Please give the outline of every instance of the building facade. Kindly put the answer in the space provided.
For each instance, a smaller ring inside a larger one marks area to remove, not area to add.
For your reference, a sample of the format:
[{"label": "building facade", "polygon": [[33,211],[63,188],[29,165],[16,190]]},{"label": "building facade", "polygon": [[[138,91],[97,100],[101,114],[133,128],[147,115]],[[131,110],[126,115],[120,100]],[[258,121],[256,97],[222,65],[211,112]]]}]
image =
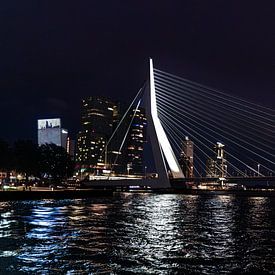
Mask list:
[{"label": "building facade", "polygon": [[75,160],[75,156],[76,146],[75,140],[74,140],[69,137],[67,137],[67,145],[66,150],[68,154],[69,154],[72,160]]},{"label": "building facade", "polygon": [[187,137],[185,137],[185,139],[182,143],[182,151],[181,151],[179,163],[185,176],[185,177],[190,178],[194,177],[194,145],[192,141]]},{"label": "building facade", "polygon": [[64,129],[61,128],[61,119],[59,118],[55,118],[51,119],[40,119],[37,121],[38,129],[38,145],[40,146],[44,144],[50,144],[52,143],[58,146],[61,146],[66,149],[67,143],[68,130]]},{"label": "building facade", "polygon": [[219,142],[217,142],[214,147],[215,157],[215,158],[211,159],[213,158],[208,159],[206,165],[206,169],[207,177],[214,177],[225,178],[227,175],[227,164],[226,157],[224,149],[225,145]]},{"label": "building facade", "polygon": [[[81,122],[81,130],[78,135],[76,159],[79,168],[83,171],[87,171],[91,174],[97,175],[107,173],[118,175],[141,175],[143,172],[143,150],[146,137],[146,123],[145,110],[141,108],[129,110],[126,116],[123,116],[127,108],[118,103],[102,97],[90,97],[82,101]],[[112,137],[109,143],[110,136]]]},{"label": "building facade", "polygon": [[127,175],[142,175],[144,172],[143,162],[144,156],[144,144],[146,141],[146,132],[147,122],[144,108],[138,108],[136,111],[134,107],[130,115],[130,120],[132,122],[129,133],[127,138],[125,159],[126,165]]},{"label": "building facade", "polygon": [[106,145],[113,131],[113,126],[115,103],[103,97],[89,97],[83,100],[82,99],[81,114],[81,129],[78,134],[77,142],[76,161],[79,167],[89,170],[91,172],[97,173],[97,171],[106,168],[107,163],[107,159],[106,154],[107,154]]}]

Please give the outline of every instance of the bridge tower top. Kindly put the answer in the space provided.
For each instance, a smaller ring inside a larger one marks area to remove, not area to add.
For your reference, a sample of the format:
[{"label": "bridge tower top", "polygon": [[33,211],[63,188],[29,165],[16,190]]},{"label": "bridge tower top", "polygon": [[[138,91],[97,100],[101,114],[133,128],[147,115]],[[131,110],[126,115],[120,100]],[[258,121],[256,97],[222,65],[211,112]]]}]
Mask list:
[{"label": "bridge tower top", "polygon": [[165,132],[158,116],[155,87],[153,61],[150,57],[150,80],[148,89],[146,95],[146,110],[148,125],[148,133],[150,136],[153,152],[155,163],[156,169],[160,179],[163,180],[163,184],[165,184],[164,181],[167,181],[166,185],[170,185],[168,175],[166,164],[167,164],[171,173],[173,178],[184,178],[184,175]]}]

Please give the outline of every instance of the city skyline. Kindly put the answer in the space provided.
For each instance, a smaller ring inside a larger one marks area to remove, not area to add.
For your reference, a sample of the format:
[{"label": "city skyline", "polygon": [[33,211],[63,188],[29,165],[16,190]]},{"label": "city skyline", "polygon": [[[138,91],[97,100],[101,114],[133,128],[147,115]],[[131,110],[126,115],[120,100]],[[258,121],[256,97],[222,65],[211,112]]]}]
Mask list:
[{"label": "city skyline", "polygon": [[92,1],[88,0],[30,1],[0,1],[0,94],[0,208],[0,274],[253,274],[269,274],[275,272],[275,151],[274,12],[273,3],[235,0],[227,1],[142,0],[138,1]]},{"label": "city skyline", "polygon": [[[234,162],[230,162],[231,168],[234,168],[234,174],[236,175],[240,174],[245,175],[247,174],[245,167],[249,168],[250,173],[260,175],[260,167],[262,172],[268,176],[272,170],[266,166],[265,161],[272,163],[268,156],[273,157],[272,152],[273,148],[270,147],[272,151],[266,151],[265,148],[254,147],[268,155],[260,155],[256,152],[251,151],[253,144],[248,142],[252,140],[250,139],[244,142],[243,138],[248,131],[255,136],[255,133],[251,132],[253,124],[256,120],[260,129],[256,129],[256,136],[260,133],[265,136],[262,141],[272,142],[270,139],[270,134],[272,131],[273,127],[268,116],[272,116],[272,110],[265,109],[266,112],[271,112],[270,114],[266,113],[267,117],[260,116],[265,111],[256,109],[261,107],[253,104],[247,106],[250,102],[246,102],[244,105],[242,100],[223,93],[221,98],[221,93],[208,87],[202,86],[198,83],[192,82],[188,80],[158,69],[154,68],[154,78],[156,78],[157,101],[158,109],[158,114],[162,120],[163,116],[163,112],[165,112],[163,124],[168,132],[169,132],[171,125],[166,128],[167,118],[169,123],[171,115],[168,111],[172,111],[172,116],[179,115],[186,118],[184,122],[186,125],[187,129],[181,130],[180,135],[184,136],[189,135],[190,122],[193,129],[192,137],[196,133],[195,142],[196,147],[201,143],[205,148],[199,148],[200,152],[197,151],[194,166],[193,163],[193,156],[190,155],[188,167],[184,167],[187,164],[181,163],[185,175],[193,174],[192,169],[194,169],[196,175],[219,175],[213,169],[221,167],[217,169],[221,171],[226,171],[222,163],[221,165],[209,156],[209,149],[212,145],[207,145],[202,143],[201,140],[196,141],[198,137],[202,137],[203,140],[215,144],[221,144],[218,140],[227,140],[226,144],[231,144],[227,147],[230,152],[231,158],[234,157]],[[117,107],[121,104],[117,101],[114,101],[110,98],[99,96],[90,96],[86,99],[82,99],[83,106],[89,106],[89,100],[93,101],[96,97],[99,102],[95,106],[90,105],[91,111],[86,114],[81,111],[81,118],[78,124],[78,129],[81,130],[81,126],[84,134],[89,129],[88,125],[97,125],[96,127],[99,131],[96,135],[100,135],[107,130],[108,126],[110,129],[100,138],[102,145],[97,149],[103,151],[106,143],[113,130],[113,122],[119,122],[119,116],[122,116],[124,112]],[[55,144],[60,145],[61,127],[60,118],[51,118],[38,120],[38,144],[40,145],[48,142],[44,140],[50,140]],[[238,120],[242,124],[244,118],[250,118],[246,115],[249,113],[254,117],[245,127],[241,126],[241,132],[236,132],[236,123],[232,124],[232,119],[231,115],[236,116],[236,110],[242,111],[239,107],[241,103],[242,108],[249,108],[243,111],[246,113],[237,112],[241,116]],[[260,157],[260,159],[254,160],[249,156],[246,163],[239,160],[246,156],[245,155],[244,151],[240,151],[239,153],[232,155],[232,150],[236,150],[236,145],[240,148],[248,151],[248,152]],[[100,122],[103,117],[107,117],[107,113],[104,111],[97,112],[104,101],[110,101],[106,106],[105,110],[113,115],[102,124]],[[93,160],[96,162],[91,165],[99,163],[102,165],[107,163],[102,154],[100,160]],[[198,160],[201,163],[207,163],[205,169],[198,171]],[[142,91],[142,95],[148,88],[148,81],[136,96]],[[205,129],[203,135],[197,132],[197,125],[199,123],[201,130]],[[236,170],[236,164],[235,160],[239,161],[240,168],[242,166],[241,170]],[[178,161],[182,158],[182,153],[177,152],[176,155]],[[145,169],[141,160],[140,171],[141,175]],[[219,108],[214,112],[207,106],[217,106],[214,108]],[[179,95],[178,85],[184,85]],[[216,123],[220,122],[219,127],[215,126],[213,128],[212,122]],[[130,162],[123,165],[124,171],[130,164]],[[94,117],[93,121],[89,121],[89,117],[92,113]],[[66,147],[67,138],[64,138],[63,147]],[[212,135],[213,129],[219,131],[215,133],[216,137]],[[86,139],[86,146],[91,141],[87,142],[87,138],[83,138],[84,144]],[[195,95],[199,95],[201,99],[197,101]],[[57,131],[60,135],[53,135],[53,131]],[[270,125],[271,128],[266,130],[265,125]],[[175,107],[171,109],[171,99]],[[183,141],[181,140],[173,146],[177,146]],[[85,148],[86,155],[88,154],[89,148]],[[269,145],[262,144],[262,146],[269,148]],[[250,149],[243,146],[244,144],[250,146]],[[45,133],[44,139],[40,134]],[[250,113],[252,109],[257,113]],[[93,139],[93,143],[97,144],[97,142]],[[218,110],[219,116],[215,115]],[[199,115],[200,119],[198,122],[197,117]],[[172,140],[174,139],[172,129]],[[243,144],[239,146],[238,141]],[[194,111],[197,115],[194,118]],[[92,152],[90,157],[94,157]],[[207,156],[207,160],[204,160],[205,156]],[[149,166],[146,162],[144,166]],[[221,178],[226,172],[221,174]],[[203,102],[207,103],[204,107]],[[261,117],[263,121],[258,120]],[[183,109],[182,106],[188,107]],[[209,136],[212,141],[208,140]],[[212,171],[210,174],[207,170]],[[228,111],[224,111],[226,107]],[[178,106],[182,107],[179,110]],[[232,127],[229,130],[228,126]],[[143,103],[145,104],[143,96]],[[52,138],[56,136],[55,140]],[[186,98],[188,101],[186,104]],[[233,107],[233,113],[231,112]],[[83,158],[80,162],[83,162]],[[207,168],[212,166],[213,168]],[[175,124],[172,128],[176,126]]]},{"label": "city skyline", "polygon": [[[211,166],[210,162],[208,161],[213,161],[213,170],[216,166],[216,164],[214,164],[215,160],[211,158],[209,158],[206,160],[199,159],[202,157],[205,157],[199,152],[199,155],[197,153],[197,157],[194,158],[195,162],[197,162],[197,158],[202,164],[202,162],[206,163],[202,166],[206,166],[206,170],[205,168],[204,171],[200,170],[200,172],[196,169],[200,168],[198,167],[198,163],[193,166],[192,161],[193,163],[193,159],[189,164],[191,166],[186,169],[187,168],[183,166],[187,164],[181,163],[183,164],[182,169],[186,171],[183,173],[188,175],[190,171],[194,168],[197,176],[200,175],[209,175],[211,174],[215,176],[216,172],[211,172],[210,174],[206,171],[212,168],[208,168],[209,164]],[[61,125],[60,118],[46,118],[42,119],[38,119],[38,135],[40,130],[41,131],[45,130],[49,128],[49,130],[56,130],[61,131]],[[87,98],[88,99],[97,98],[100,100],[106,100],[110,101],[109,108],[106,107],[106,110],[111,108],[112,110],[113,111],[108,111],[112,113],[115,108],[116,118],[113,119],[115,120],[117,124],[119,121],[119,116],[121,117],[122,116],[124,112],[123,113],[122,109],[118,112],[119,108],[117,107],[121,104],[117,101],[114,101],[110,98],[103,97],[103,98],[99,96],[95,96],[93,97],[91,96]],[[264,165],[260,161],[255,163],[255,159],[252,163],[250,160],[250,164],[252,165],[252,172],[250,171],[251,175],[255,174],[259,175],[260,174],[259,170],[261,165],[261,171],[266,170]],[[142,160],[141,173],[139,174],[142,174],[145,168],[144,167],[146,166],[152,170],[152,167],[150,163],[148,167],[148,163],[149,159],[144,163]],[[81,129],[81,126],[83,123],[86,124],[91,122],[86,122],[84,121],[88,119],[84,117],[83,116],[80,120],[78,129]],[[237,175],[240,174],[245,175],[247,174],[247,170],[244,168],[240,171],[234,172],[236,176]],[[179,161],[181,160],[182,154],[181,152],[177,152],[176,156]],[[158,73],[159,69],[156,69],[157,79],[157,86],[159,86],[159,82],[158,84],[159,78]],[[218,140],[212,140],[213,145],[217,143],[217,144],[221,144]],[[95,114],[95,118],[97,118],[102,116],[104,115],[99,114]],[[39,134],[38,137],[38,144],[46,143],[44,141],[39,142]],[[59,146],[59,142],[55,140],[56,141],[51,141]],[[168,100],[167,110],[169,110],[169,98],[167,98]],[[108,121],[106,121],[107,124],[101,129],[105,129],[108,124]],[[81,99],[84,105],[88,103],[84,104],[86,99]],[[221,129],[220,129],[222,133],[224,132],[223,125]],[[63,147],[66,147],[66,142],[63,142]],[[99,126],[100,124],[101,123],[97,121],[97,119],[95,121]],[[264,173],[267,175],[271,174],[270,173],[266,171]],[[160,99],[160,102],[157,104],[162,104],[161,97],[158,100]],[[194,110],[193,109],[192,104],[190,108],[190,111]],[[181,134],[185,135],[187,132],[183,131]],[[184,140],[188,140],[188,136],[185,136]],[[104,156],[102,156],[102,164],[104,163],[103,158],[104,160]],[[110,130],[109,137],[110,135],[113,127],[111,127]],[[229,150],[233,149],[231,147],[232,145],[228,147]],[[238,141],[241,136],[236,138]],[[223,170],[225,169],[221,168],[217,170]],[[104,137],[105,143],[107,142]],[[46,134],[46,135],[48,140],[49,138]],[[192,143],[193,145],[193,141],[189,141]],[[54,129],[57,127],[59,129]],[[234,167],[234,162],[232,164]],[[209,132],[206,134],[209,135]],[[149,156],[150,159],[152,156]],[[236,144],[234,141],[232,142]],[[203,154],[205,155],[205,151]],[[126,163],[124,166],[126,167]],[[148,159],[148,155],[147,154],[147,157]],[[229,137],[225,138],[228,139],[228,138]],[[181,151],[184,152],[184,151],[185,150]],[[219,155],[218,152],[217,155]],[[232,157],[235,158],[235,156]],[[253,166],[257,165],[256,166],[256,167]],[[190,173],[193,174],[193,173],[194,172]],[[124,108],[126,107],[125,105]],[[148,147],[147,150],[148,152]],[[199,158],[198,157],[200,154]],[[150,155],[150,151],[149,154]]]}]

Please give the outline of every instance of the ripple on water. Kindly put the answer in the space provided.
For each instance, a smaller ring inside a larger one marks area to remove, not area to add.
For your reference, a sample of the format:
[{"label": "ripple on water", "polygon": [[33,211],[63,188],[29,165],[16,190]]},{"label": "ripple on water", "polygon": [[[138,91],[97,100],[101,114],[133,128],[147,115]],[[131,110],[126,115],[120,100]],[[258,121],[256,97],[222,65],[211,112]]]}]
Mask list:
[{"label": "ripple on water", "polygon": [[272,272],[275,268],[274,258],[275,232],[275,198],[240,198],[232,196],[213,196],[205,197],[186,195],[128,194],[122,194],[111,198],[98,198],[83,200],[50,200],[0,203],[0,273],[38,273],[47,274],[51,273],[76,274],[98,273],[107,274],[113,273],[144,274],[180,274],[193,272],[199,274],[227,274],[233,272],[237,273],[256,270]]}]

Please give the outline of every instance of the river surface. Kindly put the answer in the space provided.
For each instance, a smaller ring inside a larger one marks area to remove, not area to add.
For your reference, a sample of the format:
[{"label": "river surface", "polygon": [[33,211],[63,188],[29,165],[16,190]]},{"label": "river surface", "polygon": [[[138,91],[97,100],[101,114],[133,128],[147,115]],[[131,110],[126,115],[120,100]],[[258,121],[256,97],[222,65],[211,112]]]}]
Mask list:
[{"label": "river surface", "polygon": [[213,196],[170,194],[142,194],[122,193],[111,197],[69,200],[52,200],[0,202],[0,274],[191,274],[235,274],[259,272],[269,274],[275,274],[275,198],[263,197]]}]

